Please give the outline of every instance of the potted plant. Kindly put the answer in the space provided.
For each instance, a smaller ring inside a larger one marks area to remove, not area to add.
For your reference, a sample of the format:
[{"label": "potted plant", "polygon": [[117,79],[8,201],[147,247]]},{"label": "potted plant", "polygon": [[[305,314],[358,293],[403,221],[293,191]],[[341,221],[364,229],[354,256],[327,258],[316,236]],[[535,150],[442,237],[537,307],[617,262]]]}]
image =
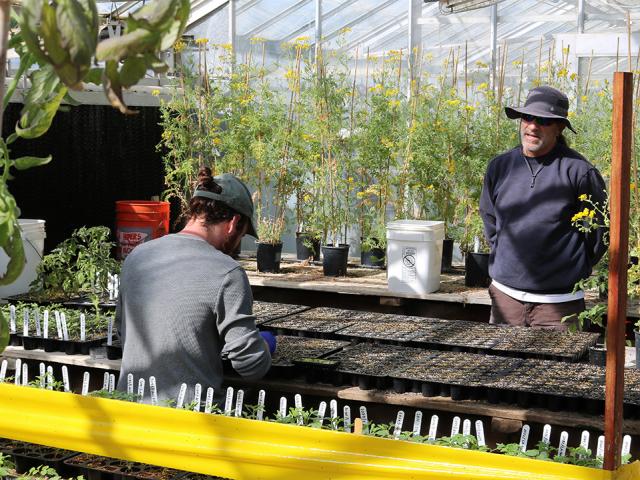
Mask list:
[{"label": "potted plant", "polygon": [[465,286],[472,287],[480,287],[484,288],[488,287],[491,281],[488,270],[489,264],[489,245],[484,235],[483,224],[482,220],[479,214],[478,207],[473,205],[468,205],[466,214],[464,218],[464,228],[460,243],[460,247],[465,257]]}]

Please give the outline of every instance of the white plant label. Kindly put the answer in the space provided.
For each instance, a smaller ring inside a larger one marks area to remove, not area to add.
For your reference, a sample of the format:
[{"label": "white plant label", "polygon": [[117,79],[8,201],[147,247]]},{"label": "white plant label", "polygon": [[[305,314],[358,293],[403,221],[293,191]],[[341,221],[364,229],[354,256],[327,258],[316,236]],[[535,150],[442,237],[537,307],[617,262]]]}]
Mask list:
[{"label": "white plant label", "polygon": [[149,379],[149,385],[151,401],[151,405],[158,405],[158,400],[157,389],[156,380],[154,376],[150,376]]},{"label": "white plant label", "polygon": [[22,367],[22,360],[20,359],[16,359],[15,363],[15,367],[14,380],[15,385],[20,385],[21,381]]},{"label": "white plant label", "polygon": [[80,317],[80,341],[86,341],[86,321],[85,314],[81,312]]},{"label": "white plant label", "polygon": [[360,417],[362,421],[363,425],[363,431],[369,422],[368,421],[368,415],[367,410],[365,406],[361,406],[359,409]]},{"label": "white plant label", "polygon": [[551,425],[547,424],[545,424],[544,428],[543,426],[542,442],[548,445],[550,445],[551,433]]},{"label": "white plant label", "polygon": [[48,366],[46,372],[47,385],[46,389],[53,390],[53,385],[54,379],[53,372],[53,368],[52,366]]},{"label": "white plant label", "polygon": [[27,363],[23,363],[22,368],[22,377],[21,382],[22,380],[22,386],[27,386],[28,384],[28,376],[29,378],[28,369],[28,365]]},{"label": "white plant label", "polygon": [[478,446],[485,446],[486,444],[484,430],[483,423],[480,419],[475,422],[476,435]]},{"label": "white plant label", "polygon": [[471,422],[468,418],[463,421],[463,425],[462,429],[463,435],[470,435],[471,433]]},{"label": "white plant label", "polygon": [[421,411],[416,411],[414,418],[414,422],[412,432],[413,436],[418,436],[420,435],[423,417],[423,415]]},{"label": "white plant label", "polygon": [[63,365],[61,369],[62,371],[62,375],[64,391],[66,392],[70,392],[70,388],[69,377],[68,369],[66,365]]},{"label": "white plant label", "polygon": [[242,416],[243,403],[244,399],[244,391],[241,389],[237,390],[236,401],[234,416],[238,418]]},{"label": "white plant label", "polygon": [[343,408],[343,413],[344,423],[343,427],[345,432],[347,433],[351,433],[352,429],[351,420],[351,411],[349,406],[345,405]]},{"label": "white plant label", "polygon": [[234,391],[233,387],[228,387],[226,393],[224,412],[225,415],[230,416],[232,409]]},{"label": "white plant label", "polygon": [[54,313],[56,324],[57,333],[57,337],[55,338],[61,339],[63,338],[62,329],[61,319],[59,311],[55,310]]},{"label": "white plant label", "polygon": [[81,395],[85,396],[88,394],[90,377],[90,373],[85,371],[83,375],[83,379]]},{"label": "white plant label", "polygon": [[10,333],[16,333],[16,309],[14,305],[10,305]]},{"label": "white plant label", "polygon": [[109,393],[112,393],[115,389],[115,376],[114,374],[110,374],[109,377]]},{"label": "white plant label", "polygon": [[104,372],[103,379],[103,383],[102,390],[108,390],[109,386],[109,374],[108,372]]},{"label": "white plant label", "polygon": [[69,339],[68,332],[68,328],[66,319],[66,315],[62,312],[60,315],[61,324],[62,328],[63,340],[68,341]]},{"label": "white plant label", "polygon": [[260,390],[258,396],[258,411],[257,409],[256,416],[257,420],[262,421],[264,416],[264,408],[266,396],[266,394],[265,390]]},{"label": "white plant label", "polygon": [[48,337],[49,339],[49,310],[45,310],[43,314],[43,338],[47,339]]},{"label": "white plant label", "polygon": [[127,376],[127,394],[132,395],[133,395],[134,389],[134,377],[132,373],[129,373]]},{"label": "white plant label", "polygon": [[529,425],[525,424],[524,426],[523,424],[519,445],[519,447],[522,452],[526,451],[527,447],[530,430],[530,429]]},{"label": "white plant label", "polygon": [[329,404],[330,417],[331,421],[331,427],[334,431],[337,427],[336,422],[337,421],[338,413],[337,400],[333,399],[332,399]]},{"label": "white plant label", "polygon": [[297,416],[297,420],[296,420],[298,425],[303,425],[304,422],[301,410],[302,410],[302,399],[300,394],[295,394],[294,399],[294,404],[296,409],[300,410]]},{"label": "white plant label", "polygon": [[452,423],[451,432],[451,436],[457,435],[459,433],[461,420],[460,417],[456,416],[453,419]]},{"label": "white plant label", "polygon": [[434,441],[436,438],[437,430],[439,419],[440,418],[436,415],[431,416],[428,438],[430,441]]},{"label": "white plant label", "polygon": [[41,328],[40,313],[39,309],[34,309],[34,316],[35,332],[37,337],[41,336]]},{"label": "white plant label", "polygon": [[318,412],[317,415],[319,424],[318,428],[321,428],[323,423],[325,414],[326,414],[327,404],[325,401],[321,401],[318,408]]},{"label": "white plant label", "polygon": [[46,386],[46,367],[44,363],[40,361],[39,368],[39,378],[40,376],[39,384],[40,388],[45,388]]},{"label": "white plant label", "polygon": [[568,434],[566,431],[562,431],[560,436],[560,440],[557,455],[560,456],[565,456],[566,454],[567,445],[568,441]]},{"label": "white plant label", "polygon": [[590,436],[589,432],[585,430],[585,431],[582,432],[581,437],[580,446],[586,449],[590,448],[589,447],[589,440]]},{"label": "white plant label", "polygon": [[398,440],[400,437],[404,420],[405,412],[401,410],[397,413],[396,421],[395,422],[393,436],[394,434],[394,439]]},{"label": "white plant label", "polygon": [[23,336],[29,336],[29,321],[30,317],[28,309],[25,309],[23,313]]},{"label": "white plant label", "polygon": [[200,383],[196,383],[194,387],[194,404],[193,411],[199,412],[200,411],[200,407],[202,392],[202,387]]},{"label": "white plant label", "polygon": [[140,378],[138,382],[137,395],[139,401],[143,399],[144,395],[145,387],[145,380],[144,378]]},{"label": "white plant label", "polygon": [[0,382],[4,382],[6,375],[7,370],[8,362],[5,358],[0,365]]},{"label": "white plant label", "polygon": [[604,452],[605,442],[604,444],[605,439],[603,435],[598,436],[597,445],[596,457],[601,459],[604,458]]},{"label": "white plant label", "polygon": [[108,321],[107,344],[108,346],[112,346],[113,342],[113,318],[109,316]]},{"label": "white plant label", "polygon": [[629,455],[631,446],[631,436],[629,435],[624,435],[622,443],[621,456]]},{"label": "white plant label", "polygon": [[187,385],[186,383],[182,383],[180,387],[178,397],[177,396],[176,408],[179,409],[183,408],[185,396],[186,395]]},{"label": "white plant label", "polygon": [[279,409],[279,415],[284,418],[287,414],[287,401],[286,397],[282,397],[280,398]]},{"label": "white plant label", "polygon": [[213,398],[214,390],[212,387],[208,387],[206,394],[205,407],[204,413],[209,414],[213,411],[212,410]]}]

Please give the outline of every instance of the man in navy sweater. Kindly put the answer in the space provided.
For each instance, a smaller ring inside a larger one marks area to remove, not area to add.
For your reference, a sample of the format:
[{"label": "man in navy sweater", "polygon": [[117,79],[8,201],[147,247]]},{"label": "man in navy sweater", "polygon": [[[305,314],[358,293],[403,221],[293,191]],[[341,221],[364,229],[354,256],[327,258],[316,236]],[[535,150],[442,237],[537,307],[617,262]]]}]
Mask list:
[{"label": "man in navy sweater", "polygon": [[568,329],[568,322],[561,322],[563,317],[573,315],[573,320],[585,308],[583,291],[572,293],[575,284],[579,279],[587,278],[606,250],[603,228],[584,234],[572,225],[571,218],[586,207],[580,200],[588,197],[603,206],[606,201],[606,186],[598,170],[577,152],[568,147],[562,132],[567,128],[576,133],[567,117],[569,105],[567,96],[550,86],[541,86],[530,90],[523,108],[505,107],[505,114],[512,119],[520,119],[521,145],[494,158],[487,168],[480,203],[480,211],[491,248],[489,271],[492,281],[489,291],[492,300],[491,323],[544,328]]}]

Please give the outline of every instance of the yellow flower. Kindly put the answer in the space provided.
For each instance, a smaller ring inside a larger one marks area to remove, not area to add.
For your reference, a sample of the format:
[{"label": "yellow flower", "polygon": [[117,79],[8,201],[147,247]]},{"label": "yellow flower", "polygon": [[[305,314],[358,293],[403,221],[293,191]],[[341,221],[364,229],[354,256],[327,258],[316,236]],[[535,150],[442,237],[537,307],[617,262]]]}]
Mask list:
[{"label": "yellow flower", "polygon": [[345,34],[350,32],[353,30],[349,27],[344,27],[338,32],[341,34]]},{"label": "yellow flower", "polygon": [[427,189],[430,190],[434,190],[434,186],[435,185],[431,184],[429,185],[428,185]]},{"label": "yellow flower", "polygon": [[173,47],[175,53],[179,53],[183,51],[186,47],[186,43],[181,40],[179,40],[175,42]]},{"label": "yellow flower", "polygon": [[349,176],[351,177],[348,177],[347,182],[351,184],[355,181],[354,180],[353,177]]},{"label": "yellow flower", "polygon": [[581,98],[582,103],[583,102],[587,102],[588,100],[588,99],[587,95],[583,95]]},{"label": "yellow flower", "polygon": [[470,105],[465,105],[465,109],[469,112],[473,112],[477,109],[474,106]]},{"label": "yellow flower", "polygon": [[575,112],[571,111],[573,112],[569,112],[567,116],[568,116],[569,119],[571,119],[575,117],[576,116]]},{"label": "yellow flower", "polygon": [[388,97],[392,97],[396,96],[399,92],[398,89],[389,89],[385,91],[385,96]]},{"label": "yellow flower", "polygon": [[158,96],[160,95],[160,91],[159,89],[155,89],[151,91],[151,95],[154,96]]},{"label": "yellow flower", "polygon": [[589,215],[589,209],[585,207],[583,211],[582,212],[583,215],[581,216],[585,216]]},{"label": "yellow flower", "polygon": [[478,91],[482,91],[487,90],[488,86],[489,85],[485,82],[484,82],[480,84],[479,84],[477,88]]},{"label": "yellow flower", "polygon": [[575,81],[577,77],[577,72],[576,74],[575,72],[570,75],[570,80]]},{"label": "yellow flower", "polygon": [[446,103],[451,106],[456,106],[460,104],[460,100],[458,99],[454,99],[452,100],[447,100],[447,102]]},{"label": "yellow flower", "polygon": [[266,42],[266,39],[262,37],[253,37],[250,39],[250,43],[253,44],[257,44]]},{"label": "yellow flower", "polygon": [[207,44],[209,40],[206,38],[199,38],[195,40],[195,44],[198,45],[205,45]]},{"label": "yellow flower", "polygon": [[515,60],[517,61],[513,61],[512,64],[514,67],[518,67],[522,65],[522,61],[520,60]]},{"label": "yellow flower", "polygon": [[381,84],[377,84],[369,88],[370,92],[375,93],[376,93],[380,92],[384,90],[384,88]]},{"label": "yellow flower", "polygon": [[580,201],[584,201],[587,200],[588,197],[587,194],[582,194],[578,197]]},{"label": "yellow flower", "polygon": [[563,68],[559,70],[557,74],[559,78],[560,77],[563,78],[567,77],[568,71],[566,68]]},{"label": "yellow flower", "polygon": [[602,90],[598,92],[598,96],[602,98],[603,97],[605,96],[605,92]]},{"label": "yellow flower", "polygon": [[284,77],[287,79],[292,79],[296,77],[296,72],[292,69],[288,69],[285,73]]},{"label": "yellow flower", "polygon": [[387,148],[392,148],[394,147],[394,143],[392,141],[385,137],[382,137],[380,141],[381,144]]},{"label": "yellow flower", "polygon": [[220,44],[219,46],[223,49],[229,52],[231,52],[233,48],[232,44],[231,43],[227,43],[225,44]]},{"label": "yellow flower", "polygon": [[595,214],[595,210],[591,210],[589,213],[589,218],[592,219],[594,218]]},{"label": "yellow flower", "polygon": [[394,108],[400,106],[400,103],[402,103],[398,100],[391,100],[388,102],[389,106],[389,107]]},{"label": "yellow flower", "polygon": [[214,138],[213,140],[213,144],[217,146],[218,144],[219,146],[222,142],[220,138]]},{"label": "yellow flower", "polygon": [[474,64],[479,68],[487,68],[488,66],[487,64],[479,60]]},{"label": "yellow flower", "polygon": [[309,202],[311,199],[311,195],[309,194],[305,194],[303,197],[303,201],[305,202]]}]

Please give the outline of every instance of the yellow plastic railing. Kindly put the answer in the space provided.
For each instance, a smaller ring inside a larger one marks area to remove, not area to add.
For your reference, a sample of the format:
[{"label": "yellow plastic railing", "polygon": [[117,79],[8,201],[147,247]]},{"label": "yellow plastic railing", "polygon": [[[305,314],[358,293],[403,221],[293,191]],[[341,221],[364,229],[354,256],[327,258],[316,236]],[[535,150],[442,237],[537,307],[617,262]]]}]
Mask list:
[{"label": "yellow plastic railing", "polygon": [[610,480],[628,480],[640,478],[640,461],[624,466],[618,472],[613,472],[487,453],[376,438],[366,436],[172,409],[17,386],[3,383],[0,387],[0,436],[30,442],[240,480],[279,479],[313,480],[318,479],[437,479]]}]

